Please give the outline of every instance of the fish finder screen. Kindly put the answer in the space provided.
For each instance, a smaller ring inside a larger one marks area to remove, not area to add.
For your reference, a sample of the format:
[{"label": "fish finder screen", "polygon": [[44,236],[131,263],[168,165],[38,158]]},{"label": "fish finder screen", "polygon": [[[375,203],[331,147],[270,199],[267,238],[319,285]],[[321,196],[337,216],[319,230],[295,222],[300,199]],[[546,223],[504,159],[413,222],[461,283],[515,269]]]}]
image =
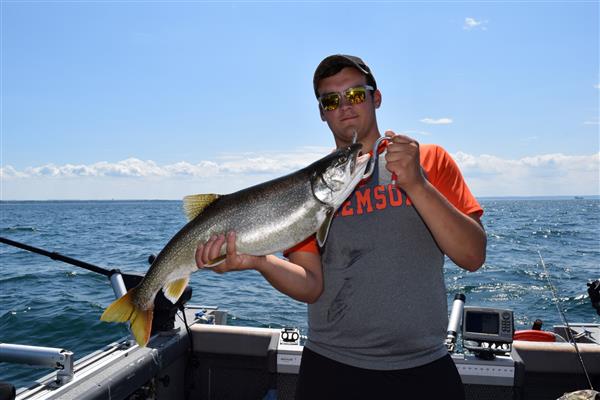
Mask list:
[{"label": "fish finder screen", "polygon": [[466,331],[471,332],[490,334],[499,334],[499,319],[498,314],[494,313],[474,312],[469,312],[466,321]]}]

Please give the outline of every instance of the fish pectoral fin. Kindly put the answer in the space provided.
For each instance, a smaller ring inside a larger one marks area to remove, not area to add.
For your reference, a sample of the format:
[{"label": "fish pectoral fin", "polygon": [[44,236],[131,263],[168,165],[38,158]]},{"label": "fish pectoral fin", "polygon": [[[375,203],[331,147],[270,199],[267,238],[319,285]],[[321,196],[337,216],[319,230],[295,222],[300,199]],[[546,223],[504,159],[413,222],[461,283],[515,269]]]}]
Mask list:
[{"label": "fish pectoral fin", "polygon": [[131,330],[138,344],[143,347],[146,345],[150,337],[153,317],[153,309],[143,310],[135,305],[132,300],[135,292],[135,287],[108,306],[99,319],[106,322],[125,322],[129,321],[131,324]]},{"label": "fish pectoral fin", "polygon": [[197,194],[195,195],[189,195],[184,197],[183,202],[183,207],[188,220],[192,220],[197,216],[210,204],[221,196],[217,194]]},{"label": "fish pectoral fin", "polygon": [[174,304],[176,303],[189,283],[189,274],[187,277],[181,278],[167,283],[163,288],[163,292],[165,297]]},{"label": "fish pectoral fin", "polygon": [[330,226],[334,216],[335,212],[336,211],[332,209],[327,212],[327,215],[324,221],[318,230],[316,234],[317,240],[319,247],[323,247],[327,238]]}]

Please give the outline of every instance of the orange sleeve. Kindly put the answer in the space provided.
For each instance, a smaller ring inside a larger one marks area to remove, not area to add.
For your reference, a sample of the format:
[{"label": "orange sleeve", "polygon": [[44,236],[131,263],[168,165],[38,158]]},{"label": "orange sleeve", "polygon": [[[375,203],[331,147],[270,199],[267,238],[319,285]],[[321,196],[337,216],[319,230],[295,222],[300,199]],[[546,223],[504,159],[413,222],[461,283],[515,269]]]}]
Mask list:
[{"label": "orange sleeve", "polygon": [[428,181],[452,204],[463,213],[468,215],[473,213],[479,217],[483,214],[483,209],[471,192],[463,178],[457,164],[447,152],[441,146],[431,145],[420,145],[421,164],[426,173]]},{"label": "orange sleeve", "polygon": [[290,253],[301,251],[307,252],[315,254],[320,254],[318,246],[315,235],[311,235],[303,241],[288,249],[283,252],[283,256],[287,258]]}]

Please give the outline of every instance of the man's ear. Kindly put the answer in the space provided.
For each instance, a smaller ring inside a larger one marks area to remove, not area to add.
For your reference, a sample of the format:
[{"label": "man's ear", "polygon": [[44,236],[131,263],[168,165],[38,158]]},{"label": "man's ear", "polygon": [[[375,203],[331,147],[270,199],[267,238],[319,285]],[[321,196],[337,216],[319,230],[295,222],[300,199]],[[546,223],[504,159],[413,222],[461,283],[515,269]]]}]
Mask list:
[{"label": "man's ear", "polygon": [[322,108],[319,104],[318,106],[320,115],[322,121],[326,121],[323,109]]},{"label": "man's ear", "polygon": [[381,104],[382,98],[381,92],[378,89],[373,92],[373,100],[375,108],[377,109],[379,108]]}]

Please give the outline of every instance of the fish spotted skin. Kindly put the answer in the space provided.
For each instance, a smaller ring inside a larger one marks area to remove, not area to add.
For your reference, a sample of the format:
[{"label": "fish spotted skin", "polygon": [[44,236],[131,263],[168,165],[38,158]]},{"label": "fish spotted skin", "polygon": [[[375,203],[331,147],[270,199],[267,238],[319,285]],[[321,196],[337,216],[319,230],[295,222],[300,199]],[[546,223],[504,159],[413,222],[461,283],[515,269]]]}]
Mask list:
[{"label": "fish spotted skin", "polygon": [[[195,253],[198,245],[207,241],[213,236],[236,231],[236,248],[238,253],[259,256],[275,253],[289,248],[315,233],[324,241],[329,223],[334,213],[362,179],[369,156],[364,155],[356,159],[361,147],[359,143],[340,149],[304,168],[291,174],[217,198],[192,219],[172,238],[158,255],[142,281],[122,298],[115,301],[102,313],[101,320],[108,322],[131,322],[131,330],[139,345],[145,346],[149,339],[152,322],[152,313],[155,296],[161,288],[168,299],[175,303],[183,292],[188,283],[190,274],[196,271]],[[220,254],[224,257],[227,248],[224,244]]]}]

